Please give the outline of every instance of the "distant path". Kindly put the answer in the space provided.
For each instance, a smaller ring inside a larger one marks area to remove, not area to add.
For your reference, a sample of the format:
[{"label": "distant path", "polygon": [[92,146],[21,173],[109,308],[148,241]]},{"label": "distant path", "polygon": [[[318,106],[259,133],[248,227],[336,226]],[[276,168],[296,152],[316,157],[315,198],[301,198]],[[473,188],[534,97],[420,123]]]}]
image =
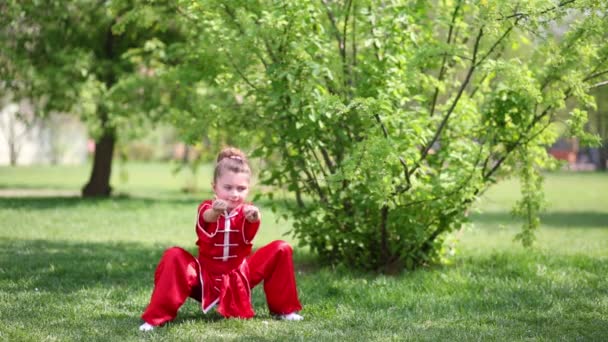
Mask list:
[{"label": "distant path", "polygon": [[0,189],[0,197],[72,197],[81,196],[80,191],[70,190],[48,189],[17,189],[19,188],[12,189]]}]

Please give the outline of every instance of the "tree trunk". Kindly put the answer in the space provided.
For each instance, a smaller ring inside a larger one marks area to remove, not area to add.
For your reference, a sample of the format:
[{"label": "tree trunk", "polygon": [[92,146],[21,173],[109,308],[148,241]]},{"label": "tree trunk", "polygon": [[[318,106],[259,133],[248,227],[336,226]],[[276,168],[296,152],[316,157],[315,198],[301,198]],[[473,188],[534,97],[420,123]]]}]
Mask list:
[{"label": "tree trunk", "polygon": [[[82,188],[82,197],[109,197],[112,190],[110,184],[110,180],[112,168],[113,155],[116,137],[116,128],[110,123],[108,109],[103,104],[98,107],[98,113],[103,131],[103,135],[95,142],[94,160],[91,175],[88,183]],[[103,42],[103,60],[112,61],[116,59],[115,52],[115,37],[112,31],[112,27],[116,21],[114,19],[107,29],[105,39]],[[98,78],[103,79],[107,89],[111,89],[116,81],[116,76],[111,68],[107,68]]]},{"label": "tree trunk", "polygon": [[607,171],[608,149],[608,124],[605,119],[608,119],[608,111],[606,97],[608,94],[608,89],[597,89],[594,95],[596,99],[597,107],[595,111],[595,119],[596,133],[600,136],[602,144],[598,147],[598,153],[597,158],[594,158],[596,163],[596,169],[599,171]]},{"label": "tree trunk", "polygon": [[14,142],[9,142],[9,160],[10,166],[16,166],[17,164],[18,155],[16,147]]},{"label": "tree trunk", "polygon": [[107,127],[100,139],[95,143],[94,160],[91,175],[88,183],[82,188],[82,197],[108,197],[111,193],[110,179],[112,167],[113,155],[115,140],[115,130]]},{"label": "tree trunk", "polygon": [[608,148],[608,128],[606,124],[604,115],[608,116],[605,111],[606,109],[602,108],[602,102],[598,100],[597,102],[598,106],[596,114],[596,119],[597,131],[602,139],[602,145],[598,148],[599,156],[597,165],[597,170],[601,171],[605,171],[607,170]]},{"label": "tree trunk", "polygon": [[597,167],[599,171],[606,171],[607,169],[608,155],[608,139],[604,139],[602,146],[599,147],[599,156],[598,163]]},{"label": "tree trunk", "polygon": [[7,136],[9,152],[9,156],[10,166],[16,166],[18,157],[18,149],[17,144],[18,144],[15,130],[16,120],[14,120],[14,114],[8,116],[9,120],[8,127],[8,132]]}]

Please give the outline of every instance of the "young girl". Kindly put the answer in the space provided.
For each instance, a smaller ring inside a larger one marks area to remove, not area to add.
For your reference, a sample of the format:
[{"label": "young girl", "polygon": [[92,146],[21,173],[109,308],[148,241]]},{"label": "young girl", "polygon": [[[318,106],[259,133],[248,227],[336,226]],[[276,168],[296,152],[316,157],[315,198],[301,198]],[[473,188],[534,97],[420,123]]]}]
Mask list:
[{"label": "young girl", "polygon": [[255,314],[251,305],[251,289],[263,281],[265,294],[270,312],[285,320],[303,320],[297,312],[302,308],[298,298],[292,259],[292,250],[290,245],[283,241],[275,241],[259,249],[251,255],[252,243],[260,225],[260,213],[258,208],[245,202],[249,190],[251,171],[245,155],[237,148],[225,148],[218,156],[212,185],[216,199],[203,201],[198,208],[196,228],[198,250],[198,258],[194,257],[182,248],[173,247],[165,251],[155,272],[154,288],[149,305],[142,316],[144,322],[139,329],[146,332],[175,318],[178,310],[189,297],[201,302],[202,311],[206,313],[216,305],[219,313],[225,317],[251,318]]}]

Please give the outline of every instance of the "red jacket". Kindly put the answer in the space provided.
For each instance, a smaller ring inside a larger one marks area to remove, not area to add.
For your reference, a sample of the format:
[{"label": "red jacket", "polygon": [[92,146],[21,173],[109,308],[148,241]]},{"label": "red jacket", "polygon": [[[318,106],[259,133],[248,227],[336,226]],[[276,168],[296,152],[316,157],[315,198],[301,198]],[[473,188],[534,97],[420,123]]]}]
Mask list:
[{"label": "red jacket", "polygon": [[196,231],[198,238],[196,243],[199,249],[198,258],[201,270],[202,296],[202,308],[205,313],[219,302],[218,312],[226,317],[234,317],[249,318],[255,316],[251,303],[250,287],[247,280],[249,271],[246,259],[250,254],[252,249],[252,241],[259,229],[260,221],[250,223],[245,218],[242,205],[234,209],[228,215],[220,215],[216,222],[208,223],[203,220],[203,213],[211,208],[212,200],[207,200],[199,204]]}]

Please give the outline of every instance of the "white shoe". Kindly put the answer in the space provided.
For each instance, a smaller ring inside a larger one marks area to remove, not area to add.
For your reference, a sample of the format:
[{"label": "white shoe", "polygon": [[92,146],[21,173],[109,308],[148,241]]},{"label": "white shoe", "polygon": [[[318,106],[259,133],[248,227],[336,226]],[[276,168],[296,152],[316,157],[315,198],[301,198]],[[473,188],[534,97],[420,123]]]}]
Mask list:
[{"label": "white shoe", "polygon": [[154,328],[155,327],[147,323],[143,323],[139,328],[140,331],[152,331]]},{"label": "white shoe", "polygon": [[291,312],[293,313],[281,315],[279,316],[281,320],[294,321],[300,321],[304,319],[304,317],[295,312]]}]

